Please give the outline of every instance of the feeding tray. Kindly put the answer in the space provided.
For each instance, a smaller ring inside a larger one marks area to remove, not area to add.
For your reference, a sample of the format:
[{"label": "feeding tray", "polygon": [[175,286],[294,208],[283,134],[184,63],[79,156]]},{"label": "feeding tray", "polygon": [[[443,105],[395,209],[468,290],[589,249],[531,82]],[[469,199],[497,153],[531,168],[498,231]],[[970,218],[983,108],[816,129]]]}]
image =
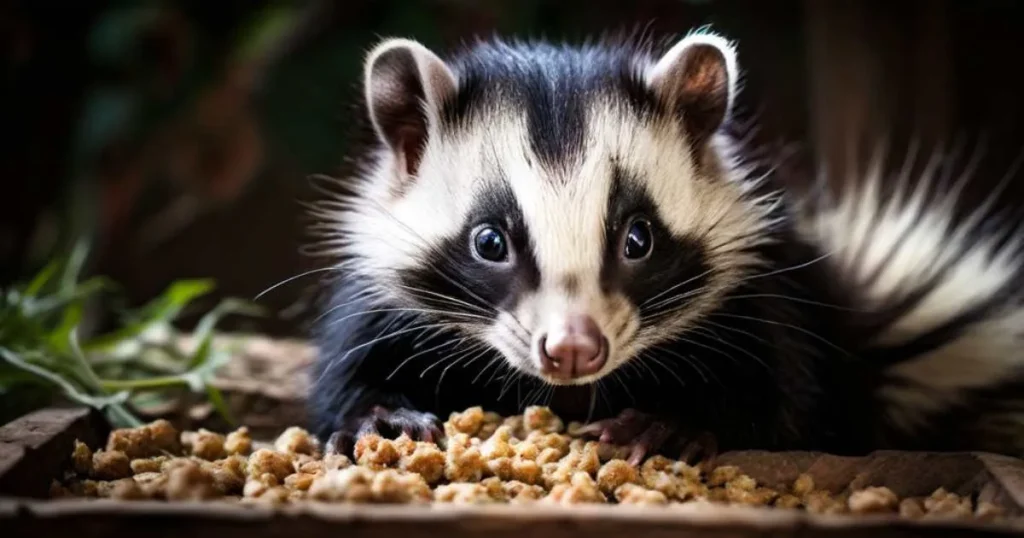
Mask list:
[{"label": "feeding tray", "polygon": [[212,503],[203,502],[123,501],[108,499],[46,499],[52,482],[67,465],[76,439],[99,447],[111,429],[100,415],[90,410],[54,408],[33,412],[0,428],[0,526],[5,537],[74,535],[78,538],[120,536],[261,537],[284,536],[292,537],[433,536],[459,537],[586,536],[749,536],[778,535],[861,536],[1010,536],[1024,532],[1024,523],[1017,517],[1024,513],[1024,462],[1015,458],[979,453],[878,452],[862,457],[842,457],[806,452],[738,452],[722,454],[720,463],[734,465],[769,488],[792,482],[801,473],[811,474],[819,488],[839,492],[886,485],[900,496],[927,496],[939,487],[1000,506],[1010,518],[995,523],[971,520],[908,520],[895,515],[817,515],[803,511],[735,506],[688,505],[668,507],[640,507],[605,505],[578,505],[570,507],[542,504],[475,506],[445,505],[426,506],[305,503],[277,506]]}]

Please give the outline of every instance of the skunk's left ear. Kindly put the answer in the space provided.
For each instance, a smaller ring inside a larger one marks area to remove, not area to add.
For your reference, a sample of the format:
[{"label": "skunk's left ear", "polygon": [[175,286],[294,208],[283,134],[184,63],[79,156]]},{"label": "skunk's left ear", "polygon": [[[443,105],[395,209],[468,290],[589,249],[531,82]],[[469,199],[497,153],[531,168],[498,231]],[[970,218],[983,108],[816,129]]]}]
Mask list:
[{"label": "skunk's left ear", "polygon": [[695,147],[702,146],[717,131],[731,111],[737,88],[738,71],[735,48],[727,39],[707,32],[691,34],[682,39],[660,58],[647,73],[647,82],[654,93],[663,101],[682,123],[685,132]]}]

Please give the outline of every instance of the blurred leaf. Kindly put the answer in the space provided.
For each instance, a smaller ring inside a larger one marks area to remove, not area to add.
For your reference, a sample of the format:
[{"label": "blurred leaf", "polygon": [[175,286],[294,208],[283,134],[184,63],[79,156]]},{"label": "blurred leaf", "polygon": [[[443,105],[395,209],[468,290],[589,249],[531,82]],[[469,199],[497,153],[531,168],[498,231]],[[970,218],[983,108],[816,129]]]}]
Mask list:
[{"label": "blurred leaf", "polygon": [[254,61],[266,53],[267,49],[275,45],[282,36],[287,34],[292,25],[301,11],[293,7],[274,6],[266,9],[255,17],[255,21],[242,29],[242,38],[241,43],[236,52],[236,61],[245,62]]},{"label": "blurred leaf", "polygon": [[89,352],[111,351],[115,346],[131,341],[157,325],[167,325],[189,303],[195,299],[210,292],[215,287],[211,280],[187,280],[173,283],[162,295],[142,308],[138,314],[125,324],[122,328],[111,333],[94,338],[83,345],[83,349]]},{"label": "blurred leaf", "polygon": [[24,290],[23,297],[30,298],[34,298],[43,290],[45,286],[49,284],[54,276],[60,268],[60,260],[54,259],[45,265],[43,269],[38,273]]},{"label": "blurred leaf", "polygon": [[10,350],[0,347],[0,358],[10,364],[43,380],[47,381],[62,390],[65,396],[75,401],[98,409],[102,409],[109,405],[116,405],[123,404],[130,394],[126,391],[121,391],[111,395],[99,396],[90,395],[62,376],[26,361],[17,354]]}]

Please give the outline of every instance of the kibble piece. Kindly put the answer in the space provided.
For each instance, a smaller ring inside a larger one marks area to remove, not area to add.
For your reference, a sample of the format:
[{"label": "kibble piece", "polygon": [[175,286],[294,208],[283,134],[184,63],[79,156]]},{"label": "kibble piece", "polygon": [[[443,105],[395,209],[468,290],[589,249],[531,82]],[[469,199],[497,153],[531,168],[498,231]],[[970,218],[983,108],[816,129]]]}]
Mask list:
[{"label": "kibble piece", "polygon": [[848,504],[840,499],[833,497],[828,491],[822,490],[817,490],[810,493],[804,501],[806,509],[810,512],[818,514],[840,514],[847,512]]},{"label": "kibble piece", "polygon": [[741,473],[738,467],[728,465],[724,465],[715,468],[710,474],[707,481],[708,485],[713,486],[722,486],[738,477]]},{"label": "kibble piece", "polygon": [[352,466],[352,462],[347,456],[339,454],[329,454],[323,458],[323,465],[325,470],[336,470],[346,468]]},{"label": "kibble piece", "polygon": [[204,500],[216,498],[219,494],[214,486],[212,477],[196,463],[188,462],[191,464],[178,466],[169,471],[166,494],[168,500]]},{"label": "kibble piece", "polygon": [[728,489],[750,492],[754,491],[758,485],[755,479],[747,475],[742,474],[730,480],[724,485]]},{"label": "kibble piece", "polygon": [[294,471],[291,459],[286,455],[267,449],[259,449],[250,455],[247,466],[247,472],[250,477],[260,477],[265,474],[269,474],[275,477],[277,481],[282,481]]},{"label": "kibble piece", "polygon": [[569,483],[564,483],[556,484],[545,499],[551,502],[562,504],[599,503],[606,503],[606,499],[591,476],[585,472],[576,472],[571,478]]},{"label": "kibble piece", "polygon": [[253,442],[248,428],[244,426],[238,428],[234,431],[227,434],[224,441],[224,450],[229,455],[239,455],[248,456],[252,450]]},{"label": "kibble piece", "polygon": [[532,442],[523,440],[513,445],[515,456],[524,459],[536,461],[540,454],[540,448]]},{"label": "kibble piece", "polygon": [[75,472],[82,476],[88,476],[92,473],[93,467],[93,452],[86,444],[76,439],[74,445],[74,449],[72,455],[72,461]]},{"label": "kibble piece", "polygon": [[458,433],[474,436],[477,434],[484,423],[485,413],[481,407],[477,406],[466,409],[460,413],[452,413],[447,421],[444,425],[445,432],[448,437]]},{"label": "kibble piece", "polygon": [[146,491],[133,479],[120,480],[115,484],[110,493],[110,497],[121,500],[140,500],[148,498]]},{"label": "kibble piece", "polygon": [[898,510],[900,516],[906,518],[915,519],[922,518],[927,513],[922,500],[918,498],[906,498],[899,503]]},{"label": "kibble piece", "polygon": [[501,485],[505,495],[509,502],[519,503],[526,502],[530,502],[542,499],[546,492],[541,486],[513,480],[504,482]]},{"label": "kibble piece", "polygon": [[779,495],[776,491],[769,488],[758,487],[750,490],[732,487],[734,488],[727,487],[726,490],[728,500],[734,503],[755,506],[764,506],[771,505]]},{"label": "kibble piece", "polygon": [[536,458],[536,462],[542,466],[546,464],[553,464],[559,461],[563,456],[562,451],[556,448],[544,448],[538,455]]},{"label": "kibble piece", "polygon": [[189,450],[192,455],[205,460],[212,461],[225,457],[226,454],[224,446],[225,438],[220,434],[203,429],[200,429],[196,432],[183,432],[181,435],[181,444]]},{"label": "kibble piece", "polygon": [[924,500],[924,504],[926,511],[926,516],[930,518],[957,518],[968,517],[973,514],[973,509],[970,497],[961,498],[959,495],[948,491],[943,488],[939,488],[930,496]]},{"label": "kibble piece", "polygon": [[537,446],[542,452],[546,449],[550,448],[555,449],[559,452],[559,459],[569,453],[571,443],[576,442],[578,446],[582,447],[582,440],[572,440],[565,436],[555,433],[546,433],[542,431],[531,431],[526,436],[524,440]]},{"label": "kibble piece", "polygon": [[639,474],[636,468],[630,465],[626,460],[616,459],[604,464],[597,473],[597,483],[601,491],[607,494],[614,494],[616,490],[625,484],[630,483],[635,484],[639,482]]},{"label": "kibble piece", "polygon": [[218,491],[225,495],[232,495],[241,493],[246,482],[247,477],[246,472],[247,460],[244,456],[238,455],[233,455],[208,465],[207,470],[212,477],[213,484]]},{"label": "kibble piece", "polygon": [[539,431],[546,433],[560,433],[564,428],[563,421],[548,408],[541,406],[531,406],[526,408],[523,415],[523,424],[525,429],[530,432]]},{"label": "kibble piece", "polygon": [[419,474],[407,473],[391,469],[386,469],[375,474],[370,487],[374,501],[386,503],[408,503],[425,502],[431,499],[431,491],[429,486]]},{"label": "kibble piece", "polygon": [[485,463],[477,447],[467,447],[458,443],[449,443],[446,454],[445,477],[451,482],[478,482],[482,479],[485,468]]},{"label": "kibble piece", "polygon": [[466,504],[478,504],[491,503],[495,502],[487,487],[480,483],[473,483],[457,482],[455,483],[440,485],[435,489],[433,497],[435,501],[443,503]]},{"label": "kibble piece", "polygon": [[362,437],[356,442],[353,453],[356,459],[356,464],[377,469],[381,469],[395,465],[399,461],[401,454],[393,441],[374,434],[370,434]]},{"label": "kibble piece", "polygon": [[667,505],[669,501],[663,492],[648,489],[633,483],[625,483],[614,490],[614,496],[619,503],[625,505]]},{"label": "kibble piece", "polygon": [[814,490],[815,484],[813,477],[808,474],[804,473],[799,475],[792,485],[792,494],[802,498],[809,494]]},{"label": "kibble piece", "polygon": [[512,438],[512,431],[507,427],[503,426],[498,428],[492,436],[480,446],[480,452],[485,461],[490,461],[499,458],[509,458],[515,455],[515,451],[509,442]]},{"label": "kibble piece", "polygon": [[[483,423],[477,432],[476,437],[486,440],[492,436],[503,423],[503,419],[499,414],[492,412],[485,412],[484,414]],[[513,429],[515,434],[518,431]]]},{"label": "kibble piece", "polygon": [[263,495],[263,494],[274,486],[265,482],[265,481],[249,478],[245,483],[243,489],[243,497],[248,498],[257,498]]},{"label": "kibble piece", "polygon": [[112,480],[129,477],[133,475],[129,457],[124,452],[116,450],[110,451],[104,450],[100,450],[93,454],[92,469],[92,477],[102,480]]},{"label": "kibble piece", "polygon": [[371,501],[373,497],[370,486],[374,472],[367,468],[358,466],[352,466],[347,468],[338,470],[331,470],[314,480],[308,491],[309,497],[317,500],[326,501],[367,502]]},{"label": "kibble piece", "polygon": [[404,471],[416,473],[422,476],[427,483],[434,484],[438,482],[444,475],[446,460],[445,453],[440,450],[436,445],[429,443],[417,443],[414,450],[409,454],[402,457],[399,466]]},{"label": "kibble piece", "polygon": [[887,487],[869,487],[862,490],[856,491],[851,494],[848,500],[849,509],[854,513],[862,514],[865,513],[879,513],[892,512],[898,509],[899,497]]},{"label": "kibble piece", "polygon": [[777,508],[790,509],[794,509],[799,508],[802,504],[801,498],[792,494],[783,494],[776,499],[774,504]]},{"label": "kibble piece", "polygon": [[157,456],[159,457],[147,458],[142,458],[131,460],[130,465],[132,472],[137,475],[142,473],[161,472],[162,469],[165,462],[169,460],[169,457],[165,456]]},{"label": "kibble piece", "polygon": [[288,428],[275,440],[274,447],[279,452],[294,454],[303,454],[318,457],[320,452],[319,444],[316,438],[310,435],[308,431],[302,428],[293,426]]},{"label": "kibble piece", "polygon": [[80,481],[73,481],[67,485],[69,490],[76,497],[98,497],[98,482],[91,480],[82,480]]},{"label": "kibble piece", "polygon": [[157,456],[166,452],[175,454],[180,452],[180,446],[178,433],[168,420],[161,419],[137,428],[123,428],[112,431],[108,437],[107,451],[120,451],[125,453],[129,458],[133,459]]},{"label": "kibble piece", "polygon": [[301,473],[296,473],[288,476],[284,481],[284,486],[290,490],[295,490],[306,491],[309,489],[316,477],[314,475]]}]

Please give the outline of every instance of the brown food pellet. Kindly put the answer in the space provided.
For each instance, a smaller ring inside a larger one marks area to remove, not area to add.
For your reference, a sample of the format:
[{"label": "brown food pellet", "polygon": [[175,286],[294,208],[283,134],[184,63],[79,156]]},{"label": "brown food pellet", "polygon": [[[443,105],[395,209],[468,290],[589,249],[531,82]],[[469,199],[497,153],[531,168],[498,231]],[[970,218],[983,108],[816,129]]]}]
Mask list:
[{"label": "brown food pellet", "polygon": [[615,489],[614,495],[620,504],[633,505],[667,505],[669,501],[668,497],[662,492],[648,489],[633,483],[625,483]]},{"label": "brown food pellet", "polygon": [[253,442],[247,427],[243,426],[227,434],[224,443],[224,450],[230,455],[238,455],[247,456],[252,452]]},{"label": "brown food pellet", "polygon": [[796,477],[790,485],[777,490],[761,484],[737,466],[725,465],[704,473],[703,468],[658,455],[649,456],[637,467],[626,462],[631,448],[592,440],[582,435],[583,423],[566,424],[548,408],[535,406],[516,416],[503,417],[478,407],[452,414],[444,425],[447,438],[423,443],[403,434],[394,439],[369,434],[357,440],[353,460],[338,454],[323,454],[319,440],[301,427],[288,427],[268,443],[254,440],[244,425],[226,434],[205,430],[178,432],[164,419],[140,427],[113,430],[104,449],[94,451],[77,440],[70,452],[70,468],[63,480],[52,483],[49,496],[181,501],[210,500],[277,505],[310,501],[354,503],[454,503],[467,504],[544,502],[559,505],[587,503],[656,506],[728,504],[761,506],[823,514],[893,513],[908,519],[974,518],[985,522],[1008,518],[1002,507],[987,501],[974,504],[971,498],[940,488],[927,496],[902,499],[888,488],[876,486],[836,494],[819,488],[807,472]]},{"label": "brown food pellet", "polygon": [[486,486],[480,483],[467,483],[463,482],[440,485],[434,491],[434,500],[442,503],[465,504],[472,504],[491,503],[496,502]]},{"label": "brown food pellet", "polygon": [[199,465],[192,462],[192,464],[178,466],[170,470],[166,487],[166,495],[169,500],[204,500],[211,499],[219,495],[214,485],[212,476]]},{"label": "brown food pellet", "polygon": [[130,459],[124,452],[116,450],[109,451],[105,450],[100,450],[93,454],[92,463],[92,476],[97,479],[104,480],[112,480],[129,477],[133,475]]},{"label": "brown food pellet", "polygon": [[898,507],[898,511],[901,517],[912,519],[917,519],[922,517],[926,514],[926,510],[921,499],[915,498],[906,498],[901,501]]},{"label": "brown food pellet", "polygon": [[313,456],[319,456],[320,449],[318,441],[312,436],[305,429],[293,426],[286,429],[275,441],[274,447],[276,451],[284,453],[297,454],[301,454]]},{"label": "brown food pellet", "polygon": [[191,454],[202,459],[212,461],[225,457],[227,455],[224,444],[225,440],[224,436],[204,429],[201,429],[196,432],[183,432],[181,435],[181,444],[190,450]]},{"label": "brown food pellet", "polygon": [[484,423],[485,418],[483,409],[478,406],[467,409],[460,413],[452,413],[445,425],[445,434],[450,437],[458,433],[473,436],[477,434]]},{"label": "brown food pellet", "polygon": [[165,453],[180,453],[179,435],[177,431],[169,421],[161,419],[137,428],[126,428],[113,430],[108,437],[106,451],[120,451],[126,454],[129,458],[134,459],[158,456]]},{"label": "brown food pellet", "polygon": [[81,475],[87,475],[91,474],[93,467],[93,452],[87,445],[76,439],[74,445],[74,449],[72,455],[73,468],[75,472]]},{"label": "brown food pellet", "polygon": [[869,487],[868,488],[850,493],[848,504],[850,510],[855,513],[870,513],[891,512],[897,510],[899,502],[897,495],[887,487]]},{"label": "brown food pellet", "polygon": [[275,477],[279,481],[283,480],[294,471],[291,458],[287,455],[276,452],[269,449],[259,449],[250,455],[248,459],[248,475],[251,477],[259,477],[265,474],[269,474]]},{"label": "brown food pellet", "polygon": [[356,464],[377,468],[383,468],[391,466],[397,463],[401,455],[394,441],[387,439],[375,434],[371,434],[363,437],[356,442],[353,453],[356,459]]},{"label": "brown food pellet", "polygon": [[612,494],[619,488],[625,484],[630,483],[636,484],[639,480],[639,474],[637,469],[624,460],[616,459],[604,464],[599,470],[597,474],[597,483],[602,492],[606,494]]},{"label": "brown food pellet", "polygon": [[170,459],[166,456],[157,456],[159,457],[135,459],[131,461],[130,466],[133,473],[137,475],[144,473],[159,473],[163,467],[164,463]]}]

